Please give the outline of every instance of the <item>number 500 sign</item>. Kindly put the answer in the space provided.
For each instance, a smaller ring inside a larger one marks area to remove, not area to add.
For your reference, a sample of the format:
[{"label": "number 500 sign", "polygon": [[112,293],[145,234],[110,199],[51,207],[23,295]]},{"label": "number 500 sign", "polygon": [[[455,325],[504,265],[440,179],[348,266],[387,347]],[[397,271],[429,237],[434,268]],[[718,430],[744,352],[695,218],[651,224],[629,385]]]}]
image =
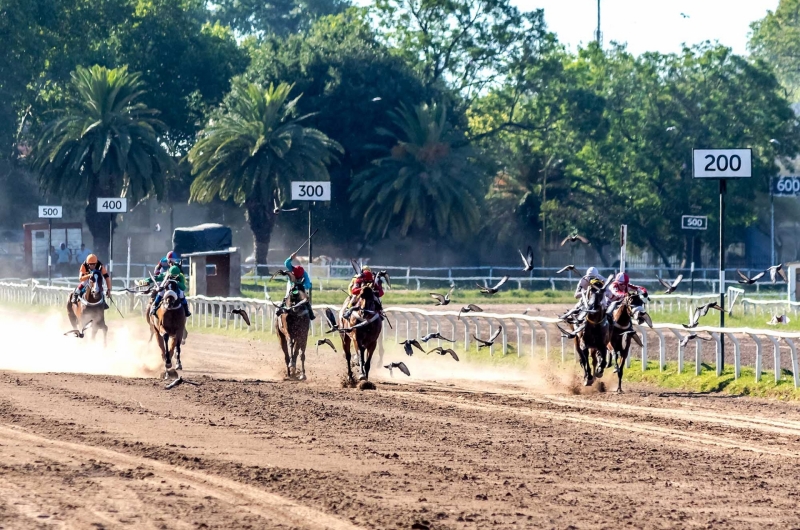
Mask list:
[{"label": "number 500 sign", "polygon": [[330,182],[326,181],[311,181],[307,182],[301,181],[293,181],[291,191],[291,201],[331,201],[331,189]]}]

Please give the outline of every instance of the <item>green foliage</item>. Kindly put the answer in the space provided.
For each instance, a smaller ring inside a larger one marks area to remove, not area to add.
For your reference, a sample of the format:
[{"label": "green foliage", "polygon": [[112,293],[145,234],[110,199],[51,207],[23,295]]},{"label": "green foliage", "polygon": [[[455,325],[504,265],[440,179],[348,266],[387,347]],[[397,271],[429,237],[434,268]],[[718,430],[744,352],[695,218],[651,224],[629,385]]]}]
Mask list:
[{"label": "green foliage", "polygon": [[431,103],[412,107],[402,106],[391,114],[396,131],[382,130],[377,132],[392,138],[394,144],[386,155],[374,161],[373,166],[357,175],[352,186],[352,199],[355,216],[363,219],[363,228],[367,237],[385,237],[390,230],[396,228],[401,236],[405,237],[413,227],[416,237],[451,237],[457,240],[464,240],[476,231],[480,221],[479,202],[484,189],[480,173],[471,162],[469,148],[455,146],[452,130],[447,120],[446,108],[443,104]]},{"label": "green foliage", "polygon": [[751,24],[751,34],[749,47],[753,55],[765,61],[774,67],[777,77],[788,92],[792,101],[798,101],[800,85],[800,0],[780,0],[776,11],[768,11],[765,17]]},{"label": "green foliage", "polygon": [[87,200],[87,222],[99,249],[108,239],[107,224],[100,222],[93,200],[103,196],[126,196],[135,204],[152,193],[158,197],[163,192],[165,176],[175,166],[159,139],[164,130],[163,124],[154,117],[157,112],[142,103],[143,84],[138,73],[129,73],[126,67],[111,70],[98,66],[90,68],[79,67],[72,75],[67,108],[57,113],[57,117],[44,127],[34,152],[34,167],[40,175],[40,182],[43,192],[52,196]]},{"label": "green foliage", "polygon": [[216,0],[212,3],[215,16],[219,21],[243,34],[250,35],[276,35],[282,37],[308,29],[315,20],[323,16],[337,14],[343,11],[349,4],[346,0],[272,0],[268,2],[264,0]]}]

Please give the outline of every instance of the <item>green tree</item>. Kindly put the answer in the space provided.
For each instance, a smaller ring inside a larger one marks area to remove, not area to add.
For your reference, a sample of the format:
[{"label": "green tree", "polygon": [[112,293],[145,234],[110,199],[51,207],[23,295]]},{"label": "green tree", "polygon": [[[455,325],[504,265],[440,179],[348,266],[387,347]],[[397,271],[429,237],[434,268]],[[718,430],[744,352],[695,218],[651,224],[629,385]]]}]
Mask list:
[{"label": "green tree", "polygon": [[296,118],[296,108],[299,97],[288,101],[292,86],[285,83],[264,90],[258,85],[238,80],[233,83],[232,91],[218,112],[213,117],[188,155],[195,178],[191,187],[191,200],[206,203],[217,197],[223,200],[233,199],[237,204],[246,208],[247,219],[254,236],[254,249],[257,264],[265,264],[272,230],[275,220],[272,199],[288,196],[291,180],[329,179],[327,165],[333,162],[342,150],[341,146],[318,130],[301,125],[303,118]]},{"label": "green tree", "polygon": [[456,138],[448,122],[445,105],[433,103],[412,107],[402,106],[390,115],[397,132],[382,129],[378,132],[392,138],[394,145],[386,155],[374,161],[373,166],[357,175],[351,187],[355,216],[363,219],[363,228],[367,237],[376,238],[386,237],[390,230],[397,230],[403,238],[413,230],[415,237],[426,239],[439,237],[463,240],[477,231],[480,219],[479,203],[484,191],[483,180],[470,159],[471,150],[467,147],[454,147]]},{"label": "green tree", "polygon": [[260,36],[273,35],[283,37],[309,29],[313,22],[320,17],[337,14],[345,10],[350,5],[347,0],[217,0],[212,3],[215,17],[222,23],[245,35],[256,35]]},{"label": "green tree", "polygon": [[109,221],[114,227],[116,214],[101,214],[96,212],[96,198],[101,197],[125,196],[134,204],[151,195],[159,197],[164,188],[165,175],[175,166],[160,140],[164,125],[154,117],[158,113],[140,101],[144,93],[139,73],[129,73],[126,67],[111,69],[95,66],[91,68],[79,67],[72,75],[68,105],[44,129],[34,151],[34,167],[39,172],[42,191],[50,196],[87,200],[86,222],[94,240],[95,249],[101,252],[109,247]]},{"label": "green tree", "polygon": [[776,11],[768,11],[765,17],[752,23],[749,48],[753,55],[765,61],[775,68],[776,75],[782,84],[787,90],[792,101],[798,101],[800,85],[800,0],[780,0]]}]

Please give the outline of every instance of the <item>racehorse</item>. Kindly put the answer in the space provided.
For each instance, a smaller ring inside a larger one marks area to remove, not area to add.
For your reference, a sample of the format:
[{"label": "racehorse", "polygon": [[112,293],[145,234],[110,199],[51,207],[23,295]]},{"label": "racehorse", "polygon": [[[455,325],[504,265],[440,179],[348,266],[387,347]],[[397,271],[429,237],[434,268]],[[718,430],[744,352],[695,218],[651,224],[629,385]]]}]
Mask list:
[{"label": "racehorse", "polygon": [[347,366],[348,382],[352,384],[354,380],[351,365],[351,345],[355,345],[358,355],[360,376],[358,381],[368,381],[371,362],[374,353],[382,330],[382,322],[383,316],[380,310],[379,302],[371,284],[365,284],[353,304],[353,308],[348,318],[344,318],[344,313],[340,313],[340,332]]},{"label": "racehorse", "polygon": [[[308,298],[301,296],[302,286],[296,286],[293,276],[289,271],[288,275],[293,287],[288,299],[288,307],[278,307],[276,314],[277,328],[281,346],[284,353],[287,370],[287,378],[296,378],[301,381],[306,379],[305,368],[305,353],[307,345],[310,322]],[[296,366],[299,355],[301,363],[300,375],[298,375]]]},{"label": "racehorse", "polygon": [[[606,365],[605,354],[610,341],[610,327],[602,306],[602,299],[604,295],[604,290],[591,285],[582,296],[583,307],[581,311],[585,324],[583,328],[578,334],[575,341],[575,348],[581,367],[584,371],[584,386],[591,386],[595,377],[601,378]],[[589,359],[590,352],[592,357],[593,371]]]},{"label": "racehorse", "polygon": [[151,332],[157,334],[159,347],[162,353],[162,358],[165,363],[165,379],[169,378],[170,371],[172,367],[172,359],[174,355],[176,361],[175,370],[182,370],[181,355],[181,343],[185,336],[186,318],[178,293],[178,286],[175,280],[168,278],[161,286],[165,291],[160,305],[155,314],[149,317],[149,306],[147,310],[148,321],[151,328]]},{"label": "racehorse", "polygon": [[67,311],[70,322],[74,329],[81,329],[90,321],[92,321],[92,332],[91,336],[94,340],[98,330],[102,330],[103,334],[103,342],[105,347],[107,340],[107,334],[108,328],[105,322],[104,315],[106,307],[104,293],[104,280],[100,271],[94,270],[87,282],[84,293],[75,305],[68,301],[67,306]]},{"label": "racehorse", "polygon": [[645,322],[652,328],[652,322],[645,310],[644,301],[638,293],[628,293],[621,304],[612,311],[613,324],[611,332],[610,348],[614,353],[615,372],[618,376],[618,386],[616,392],[622,393],[621,385],[624,368],[629,352],[632,340],[634,340],[641,346],[642,342],[633,328],[634,320],[639,324]]}]

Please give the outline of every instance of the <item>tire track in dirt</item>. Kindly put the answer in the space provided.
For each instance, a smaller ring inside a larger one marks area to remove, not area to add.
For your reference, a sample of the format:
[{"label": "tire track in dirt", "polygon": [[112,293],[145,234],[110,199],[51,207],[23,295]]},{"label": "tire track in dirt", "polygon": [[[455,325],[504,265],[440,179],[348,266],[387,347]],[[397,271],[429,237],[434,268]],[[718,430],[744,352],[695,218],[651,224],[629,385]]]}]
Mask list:
[{"label": "tire track in dirt", "polygon": [[188,485],[203,495],[234,506],[238,510],[244,510],[263,519],[274,527],[288,525],[293,527],[317,529],[351,530],[359,528],[348,522],[299,504],[281,496],[271,493],[225,478],[122,453],[108,449],[77,443],[54,440],[30,433],[8,425],[0,424],[0,443],[7,445],[15,444],[42,458],[58,461],[77,457],[87,460],[99,460],[121,467],[139,467],[150,470],[158,476]]}]

